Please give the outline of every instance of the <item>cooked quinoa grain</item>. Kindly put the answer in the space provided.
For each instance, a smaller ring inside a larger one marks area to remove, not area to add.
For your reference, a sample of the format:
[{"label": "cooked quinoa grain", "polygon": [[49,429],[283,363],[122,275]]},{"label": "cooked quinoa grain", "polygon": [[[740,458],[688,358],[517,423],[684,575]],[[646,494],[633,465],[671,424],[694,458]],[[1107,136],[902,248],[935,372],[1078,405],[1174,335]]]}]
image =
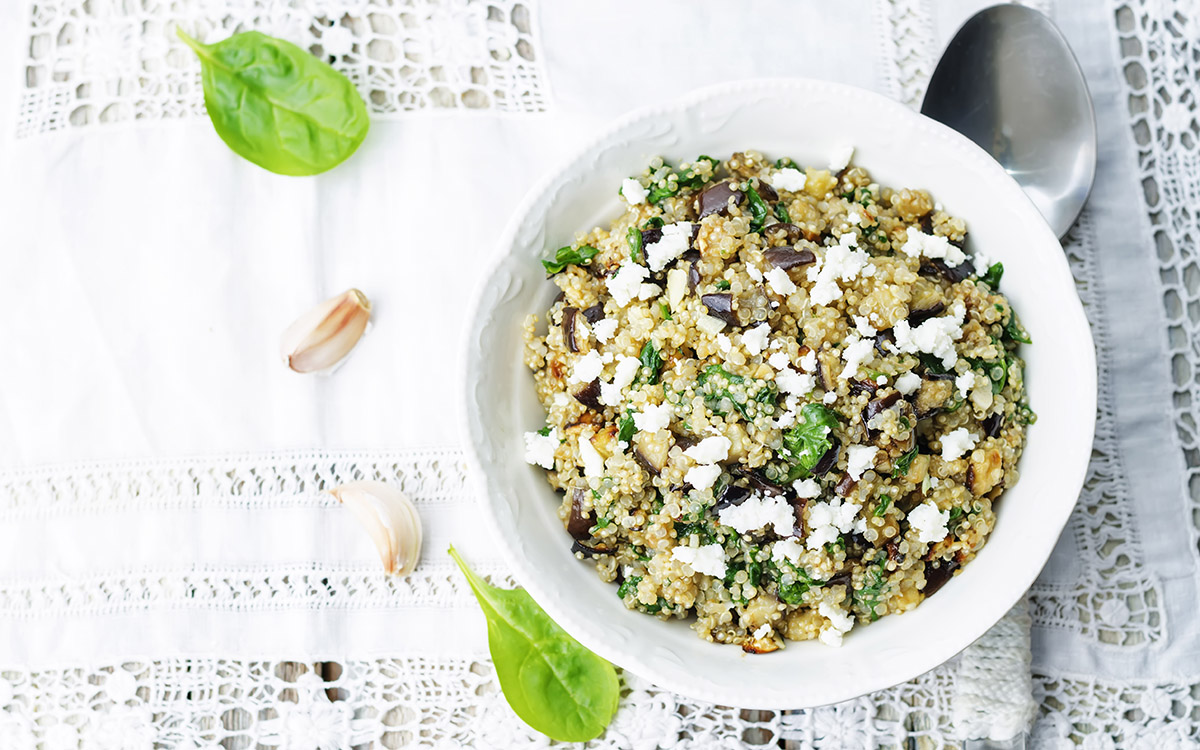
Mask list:
[{"label": "cooked quinoa grain", "polygon": [[547,416],[546,425],[525,435],[526,460],[546,469],[551,485],[564,494],[559,513],[578,559],[590,559],[629,608],[662,618],[690,618],[700,637],[759,653],[777,650],[786,638],[838,645],[854,625],[909,610],[931,595],[982,548],[994,524],[993,503],[1015,481],[1026,428],[1034,419],[1025,397],[1019,345],[1030,340],[999,290],[1001,265],[978,269],[963,248],[967,225],[939,209],[925,190],[882,188],[858,165],[835,174],[746,150],[721,162],[706,156],[674,168],[659,159],[620,186],[626,211],[610,225],[581,235],[544,264],[561,292],[541,322],[533,315],[525,322],[525,358]]}]

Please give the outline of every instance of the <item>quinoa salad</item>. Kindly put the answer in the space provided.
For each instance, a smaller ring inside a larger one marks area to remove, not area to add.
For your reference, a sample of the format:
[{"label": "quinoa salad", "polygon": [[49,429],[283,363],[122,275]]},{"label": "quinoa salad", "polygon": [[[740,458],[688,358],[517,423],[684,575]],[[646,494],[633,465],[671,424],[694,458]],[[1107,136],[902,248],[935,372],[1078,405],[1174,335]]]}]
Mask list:
[{"label": "quinoa salad", "polygon": [[968,228],[923,190],[880,187],[846,148],[821,167],[749,151],[672,166],[659,159],[618,187],[625,212],[608,227],[581,234],[542,263],[560,292],[544,316],[530,315],[524,324],[525,355],[547,421],[524,435],[525,456],[563,496],[558,511],[576,558],[589,560],[628,608],[663,619],[688,618],[700,637],[760,654],[777,650],[788,640],[817,639],[835,647],[854,626],[914,608],[975,557],[994,526],[994,503],[1018,478],[1017,464],[1033,414],[1026,399],[1019,345],[1031,343],[1000,287],[1004,266],[963,250]]}]

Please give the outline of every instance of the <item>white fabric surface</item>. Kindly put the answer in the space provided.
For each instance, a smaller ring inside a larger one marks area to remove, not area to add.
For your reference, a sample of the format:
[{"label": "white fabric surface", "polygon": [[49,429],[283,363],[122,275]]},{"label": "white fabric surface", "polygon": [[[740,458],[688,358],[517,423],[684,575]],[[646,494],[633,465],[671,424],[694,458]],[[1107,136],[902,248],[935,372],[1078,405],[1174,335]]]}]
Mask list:
[{"label": "white fabric surface", "polygon": [[[981,1],[859,0],[837,3],[605,3],[460,0],[393,7],[361,0],[236,0],[195,3],[27,0],[0,5],[0,295],[7,309],[0,332],[0,596],[0,747],[210,746],[224,740],[284,747],[538,744],[496,696],[478,613],[441,552],[451,540],[484,572],[505,579],[491,540],[473,514],[455,431],[455,368],[469,294],[509,212],[536,177],[614,115],[700,85],[755,75],[806,75],[875,88],[916,106],[940,47]],[[1066,244],[1097,333],[1102,389],[1095,462],[1079,508],[1031,598],[1037,746],[1082,742],[1086,748],[1187,745],[1197,739],[1196,534],[1197,280],[1194,207],[1200,194],[1194,109],[1199,14],[1156,1],[1062,2],[1051,8],[1088,72],[1101,130],[1101,173],[1089,210]],[[788,716],[750,715],[679,699],[634,680],[605,747],[706,746],[788,737],[804,747],[894,746],[907,738],[939,746],[961,736],[1009,735],[1027,718],[1027,631],[1017,611],[971,653],[911,683],[843,705]],[[196,63],[174,40],[172,23],[215,37],[251,26],[320,47],[368,93],[373,128],[361,151],[342,167],[312,180],[275,177],[231,155],[202,114]],[[358,529],[319,490],[358,476],[378,476],[405,486],[426,518],[427,546],[420,574],[405,582],[384,580]],[[296,377],[277,362],[277,335],[299,311],[351,285],[375,302],[374,330],[333,378]],[[330,701],[311,663],[336,660],[340,674],[320,673],[339,700]],[[691,40],[712,39],[720,53],[695,54]],[[310,664],[299,683],[279,665]]]}]

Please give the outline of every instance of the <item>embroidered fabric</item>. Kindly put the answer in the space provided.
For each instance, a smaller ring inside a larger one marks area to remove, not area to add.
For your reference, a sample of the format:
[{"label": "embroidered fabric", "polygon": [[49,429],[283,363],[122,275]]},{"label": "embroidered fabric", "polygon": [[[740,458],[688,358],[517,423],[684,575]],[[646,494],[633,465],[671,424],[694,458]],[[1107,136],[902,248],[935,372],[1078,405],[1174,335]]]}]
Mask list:
[{"label": "embroidered fabric", "polygon": [[158,0],[123,5],[66,0],[38,0],[30,10],[24,91],[18,114],[18,138],[78,127],[189,118],[204,115],[203,94],[195,58],[175,36],[176,26],[209,44],[239,31],[254,29],[295,42],[336,67],[359,86],[373,118],[425,110],[474,110],[515,113],[542,112],[547,105],[530,4],[514,0],[411,0],[393,3],[382,0],[325,1],[247,0],[225,3],[180,3]]}]

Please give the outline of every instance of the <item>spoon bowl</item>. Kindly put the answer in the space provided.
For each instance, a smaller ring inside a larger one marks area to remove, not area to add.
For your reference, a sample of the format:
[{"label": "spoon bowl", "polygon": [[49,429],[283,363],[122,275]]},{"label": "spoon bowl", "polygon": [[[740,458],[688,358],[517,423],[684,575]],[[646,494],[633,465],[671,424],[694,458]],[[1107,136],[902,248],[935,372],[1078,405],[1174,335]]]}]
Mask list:
[{"label": "spoon bowl", "polygon": [[1097,150],[1095,117],[1084,75],[1065,38],[1048,17],[1033,8],[1007,4],[986,8],[967,20],[949,43],[932,76],[922,106],[922,113],[964,134],[994,157],[1020,185],[1058,236],[1063,237],[1081,212],[1094,181]]}]

